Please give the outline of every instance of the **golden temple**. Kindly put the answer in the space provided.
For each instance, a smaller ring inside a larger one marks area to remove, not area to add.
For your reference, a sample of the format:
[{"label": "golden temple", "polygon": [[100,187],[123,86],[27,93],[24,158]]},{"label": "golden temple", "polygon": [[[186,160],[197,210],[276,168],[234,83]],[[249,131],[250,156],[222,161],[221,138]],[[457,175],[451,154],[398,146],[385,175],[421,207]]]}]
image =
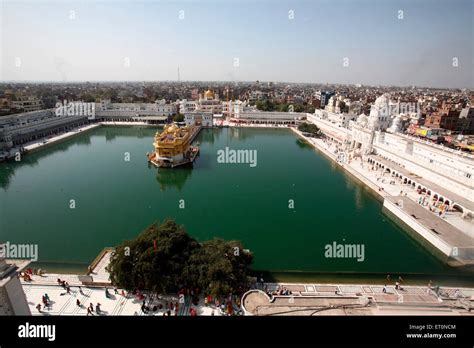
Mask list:
[{"label": "golden temple", "polygon": [[191,145],[192,141],[199,132],[201,128],[200,126],[190,126],[180,127],[174,124],[172,124],[164,127],[163,131],[155,134],[153,146],[154,146],[155,150],[152,154],[147,154],[150,162],[159,167],[174,167],[193,162],[199,152],[199,148]]}]

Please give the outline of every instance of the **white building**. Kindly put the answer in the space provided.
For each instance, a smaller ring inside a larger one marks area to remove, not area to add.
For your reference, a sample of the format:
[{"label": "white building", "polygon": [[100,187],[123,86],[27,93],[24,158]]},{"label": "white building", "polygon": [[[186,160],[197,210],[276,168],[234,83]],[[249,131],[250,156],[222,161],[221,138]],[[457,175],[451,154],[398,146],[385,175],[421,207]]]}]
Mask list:
[{"label": "white building", "polygon": [[306,114],[307,120],[311,122],[317,126],[321,130],[325,137],[336,144],[342,150],[348,150],[351,140],[351,131],[341,126],[326,119],[319,117],[319,114]]},{"label": "white building", "polygon": [[299,121],[306,119],[306,113],[286,112],[273,112],[256,110],[250,111],[242,111],[241,113],[239,109],[239,112],[234,114],[234,117],[230,120],[234,122],[259,124],[288,125],[295,124]]},{"label": "white building", "polygon": [[[474,156],[469,154],[443,147],[443,146],[424,141],[417,138],[401,134],[393,134],[385,132],[376,132],[373,143],[373,149],[374,153],[415,174],[419,177],[424,178],[419,182],[428,181],[433,185],[439,186],[469,200],[474,203]],[[447,196],[447,193],[438,192]]]},{"label": "white building", "polygon": [[222,102],[222,114],[226,117],[234,117],[244,111],[249,110],[249,106],[248,108],[246,101],[235,100],[235,101]]},{"label": "white building", "polygon": [[185,114],[189,112],[195,112],[197,109],[197,102],[195,101],[185,99],[178,101],[179,109],[179,113],[181,114]]},{"label": "white building", "polygon": [[322,112],[308,115],[308,119],[319,127],[326,137],[337,144],[339,148],[346,151],[350,158],[361,156],[366,159],[370,159],[371,163],[377,163],[396,175],[403,178],[404,182],[413,187],[426,190],[433,197],[447,201],[456,209],[462,211],[465,217],[473,217],[474,207],[474,156],[400,133],[401,115],[390,118],[389,95],[383,95],[374,102],[369,116],[362,114],[349,122],[349,129],[340,126],[341,121],[328,116]]},{"label": "white building", "polygon": [[171,117],[172,116],[176,114],[177,109],[175,104],[171,103],[166,103],[166,102],[166,99],[158,100],[155,103],[156,110],[158,114],[158,115]]},{"label": "white building", "polygon": [[324,110],[316,109],[314,115],[315,113],[315,116],[323,120],[327,120],[327,121],[332,123],[339,127],[348,128],[349,128],[350,121],[352,121],[356,119],[358,117],[354,114],[350,113],[338,113]]},{"label": "white building", "polygon": [[190,113],[186,113],[184,116],[184,121],[187,126],[200,125],[204,127],[213,127],[213,113],[209,112],[194,112]]},{"label": "white building", "polygon": [[351,122],[351,129],[352,133],[351,146],[352,156],[361,155],[371,155],[374,161],[378,161],[389,170],[405,177],[407,181],[428,190],[437,196],[456,204],[459,210],[474,212],[474,155],[465,153],[413,137],[399,133],[400,115],[392,119],[392,123],[389,128],[390,118],[385,108],[389,96],[384,95],[376,99],[369,116],[360,115],[356,122]]},{"label": "white building", "polygon": [[74,128],[85,124],[89,122],[88,116],[57,116],[54,109],[34,111],[11,115],[0,117],[0,149],[9,149],[15,146],[19,145],[45,137],[67,131]]},{"label": "white building", "polygon": [[218,94],[214,92],[211,90],[207,90],[199,99],[197,103],[196,111],[215,114],[222,114],[223,112],[223,107],[222,103],[219,98]]},{"label": "white building", "polygon": [[176,114],[176,105],[172,103],[168,103],[164,100],[158,100],[154,103],[111,103],[110,100],[102,100],[96,104],[95,110],[96,110],[95,118],[99,120],[106,121],[121,122],[119,121],[132,122],[140,122],[163,123],[169,120],[172,115]]}]

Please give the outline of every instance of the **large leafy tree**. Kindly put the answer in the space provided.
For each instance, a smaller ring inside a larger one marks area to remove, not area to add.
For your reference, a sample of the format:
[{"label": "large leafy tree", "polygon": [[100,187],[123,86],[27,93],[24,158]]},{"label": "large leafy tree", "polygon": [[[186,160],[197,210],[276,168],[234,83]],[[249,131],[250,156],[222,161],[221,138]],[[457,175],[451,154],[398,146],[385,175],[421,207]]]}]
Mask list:
[{"label": "large leafy tree", "polygon": [[183,122],[184,120],[184,115],[180,113],[176,114],[173,118],[173,121],[176,122]]},{"label": "large leafy tree", "polygon": [[253,260],[252,254],[248,251],[244,250],[241,243],[237,241],[227,241],[220,239],[214,239],[209,241],[204,242],[200,248],[194,251],[185,270],[185,274],[188,279],[192,279],[194,283],[199,285],[205,292],[215,296],[243,291],[248,285],[248,270]]},{"label": "large leafy tree", "polygon": [[111,281],[115,284],[130,289],[134,288],[151,289],[158,292],[165,292],[174,291],[183,286],[187,285],[183,275],[183,270],[192,252],[199,247],[198,242],[189,236],[182,226],[171,220],[168,220],[161,224],[155,223],[150,226],[134,240],[124,242],[117,247],[111,259],[109,266]]},{"label": "large leafy tree", "polygon": [[184,286],[191,287],[198,287],[215,296],[224,295],[230,292],[238,292],[245,289],[248,285],[248,271],[253,259],[252,253],[244,250],[240,242],[236,241],[225,241],[221,239],[215,239],[201,244],[187,234],[184,227],[169,219],[162,224],[154,223],[133,240],[127,241],[117,246],[109,264],[110,277],[113,284],[129,289],[137,288],[144,289],[150,289],[157,292],[173,292]]},{"label": "large leafy tree", "polygon": [[302,123],[298,126],[298,130],[305,133],[310,133],[314,135],[315,136],[320,136],[322,133],[320,129],[316,125],[309,123]]}]

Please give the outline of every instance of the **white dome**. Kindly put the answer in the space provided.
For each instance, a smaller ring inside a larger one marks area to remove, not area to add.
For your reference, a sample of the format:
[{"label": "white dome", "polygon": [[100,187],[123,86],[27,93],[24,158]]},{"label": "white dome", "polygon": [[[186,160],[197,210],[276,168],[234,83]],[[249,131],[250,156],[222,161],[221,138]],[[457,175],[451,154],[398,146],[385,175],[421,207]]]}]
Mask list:
[{"label": "white dome", "polygon": [[365,114],[361,113],[357,118],[357,122],[356,120],[357,125],[364,127],[366,127],[368,122],[368,118]]},{"label": "white dome", "polygon": [[390,95],[386,93],[381,96],[377,98],[371,108],[368,123],[370,128],[376,130],[374,129],[387,128],[389,121],[389,113],[390,109],[389,107]]}]

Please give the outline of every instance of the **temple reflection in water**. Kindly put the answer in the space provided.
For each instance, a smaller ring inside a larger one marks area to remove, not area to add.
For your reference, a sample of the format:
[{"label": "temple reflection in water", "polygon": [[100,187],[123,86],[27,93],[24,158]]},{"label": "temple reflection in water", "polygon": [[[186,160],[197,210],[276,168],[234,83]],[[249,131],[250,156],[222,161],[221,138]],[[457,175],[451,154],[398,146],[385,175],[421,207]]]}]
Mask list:
[{"label": "temple reflection in water", "polygon": [[191,176],[193,167],[193,163],[189,163],[184,166],[176,168],[160,168],[157,170],[156,179],[158,181],[161,191],[165,191],[167,189],[176,188],[179,192],[183,188],[186,182]]}]

